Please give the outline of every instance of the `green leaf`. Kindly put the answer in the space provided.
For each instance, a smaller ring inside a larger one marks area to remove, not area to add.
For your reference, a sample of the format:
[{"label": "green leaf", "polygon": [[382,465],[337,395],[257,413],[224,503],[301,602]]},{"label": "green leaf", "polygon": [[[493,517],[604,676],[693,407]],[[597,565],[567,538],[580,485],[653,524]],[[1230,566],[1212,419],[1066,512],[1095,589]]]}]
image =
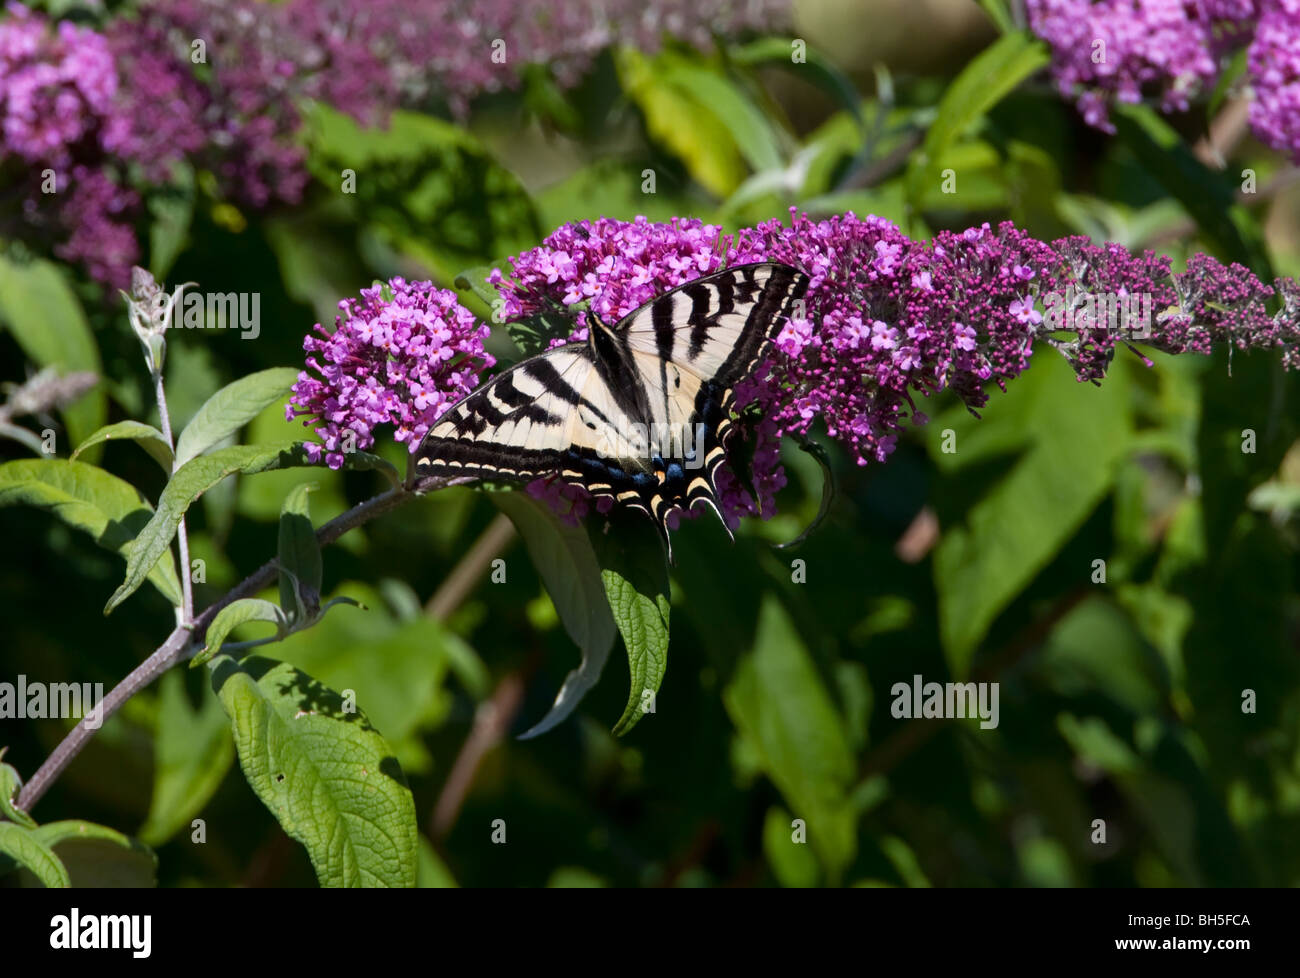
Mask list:
[{"label": "green leaf", "polygon": [[601,577],[600,567],[585,527],[565,525],[545,503],[520,492],[494,492],[489,495],[500,510],[509,517],[523,539],[532,561],[548,592],[566,630],[583,655],[580,666],[568,674],[551,708],[543,719],[523,734],[522,738],[535,737],[552,729],[569,716],[585,694],[597,682],[612,648],[616,629]]},{"label": "green leaf", "polygon": [[629,732],[651,707],[666,671],[669,634],[670,596],[668,572],[663,545],[654,526],[647,519],[616,519],[607,532],[596,534],[593,541],[601,569],[601,577],[612,613],[627,650],[631,679],[629,698],[623,713],[613,730],[616,736]]},{"label": "green leaf", "polygon": [[[439,622],[425,615],[417,598],[411,615],[393,612],[391,601],[381,592],[358,582],[347,582],[346,590],[371,608],[365,615],[327,615],[308,632],[297,632],[286,637],[275,649],[276,657],[312,675],[327,687],[353,690],[373,724],[382,731],[406,775],[432,773],[435,765],[424,733],[443,724],[457,701],[446,688],[453,673],[466,693],[475,701],[486,699],[493,686],[484,664],[467,644]],[[391,597],[395,586],[384,588]]]},{"label": "green leaf", "polygon": [[317,487],[312,483],[303,483],[290,492],[283,505],[279,524],[278,557],[281,572],[279,579],[281,608],[297,622],[308,622],[319,611],[322,576],[322,561],[320,548],[309,516],[308,493]]},{"label": "green leaf", "polygon": [[[0,255],[0,317],[29,359],[39,366],[57,366],[64,372],[89,371],[101,376],[103,372],[95,340],[80,303],[58,265],[42,260],[18,263]],[[107,413],[106,395],[99,387],[61,409],[71,442],[78,443],[103,424]]]},{"label": "green leaf", "polygon": [[609,886],[606,881],[585,868],[569,866],[560,866],[555,869],[546,883],[547,888],[565,888],[570,889],[603,888]]},{"label": "green leaf", "polygon": [[287,635],[288,627],[284,612],[272,602],[262,599],[244,598],[235,600],[220,610],[208,626],[205,636],[205,647],[191,662],[191,668],[207,663],[219,653],[228,635],[238,626],[255,621],[264,621],[276,624],[276,636]]},{"label": "green leaf", "polygon": [[457,883],[454,876],[426,837],[421,835],[419,839],[418,860],[416,882],[417,888],[457,888]]},{"label": "green leaf", "polygon": [[[669,222],[674,216],[699,205],[694,199],[685,197],[690,191],[684,181],[662,172],[657,174],[656,194],[643,193],[644,178],[641,169],[628,166],[624,159],[603,157],[583,166],[539,192],[536,198],[543,226],[552,227],[582,219],[602,216],[630,221],[641,215],[654,222]],[[499,266],[505,272],[509,266],[501,262]]]},{"label": "green leaf", "polygon": [[795,39],[772,37],[757,39],[730,52],[730,56],[735,63],[746,66],[768,65],[784,69],[817,85],[841,103],[859,125],[863,124],[860,97],[852,80],[831,60],[819,51],[805,45],[803,62],[794,62],[793,57]]},{"label": "green leaf", "polygon": [[177,470],[162,492],[154,515],[140,532],[129,554],[125,580],[105,606],[106,615],[138,589],[148,570],[167,550],[176,534],[179,523],[191,504],[203,493],[236,472],[248,474],[293,467],[312,466],[299,442],[275,445],[232,446],[192,459]]},{"label": "green leaf", "polygon": [[1017,30],[1016,25],[1006,0],[976,0],[1001,34],[1008,34]]},{"label": "green leaf", "polygon": [[1176,130],[1149,107],[1117,103],[1111,114],[1118,134],[1130,148],[1148,173],[1185,207],[1204,237],[1228,259],[1247,265],[1266,281],[1272,279],[1271,262],[1259,226],[1243,206],[1235,202],[1232,185],[1221,175],[1211,171],[1195,157]]},{"label": "green leaf", "polygon": [[[971,484],[963,471],[984,460],[997,470],[998,480],[977,499],[962,502],[957,524],[946,525],[933,559],[938,598],[940,631],[954,678],[966,677],[976,645],[994,620],[1049,562],[1113,486],[1119,461],[1127,451],[1133,426],[1123,383],[1128,362],[1116,358],[1104,389],[1078,383],[1070,367],[1050,349],[1042,348],[1005,397],[987,407],[985,419],[974,422],[963,407],[930,424],[932,459],[963,485]],[[956,453],[944,453],[940,441],[945,427],[956,432]],[[1020,455],[1008,463],[1002,456],[1019,449]]]},{"label": "green leaf", "polygon": [[50,848],[66,869],[71,887],[90,888],[152,887],[156,885],[156,857],[146,846],[108,827],[80,820],[69,820],[44,824],[32,833],[37,841]]},{"label": "green leaf", "polygon": [[667,54],[660,56],[659,82],[674,87],[712,112],[731,136],[740,153],[755,173],[778,170],[783,167],[782,153],[777,132],[765,114],[735,82],[723,75],[692,60]]},{"label": "green leaf", "polygon": [[549,65],[530,63],[523,67],[521,74],[523,101],[530,114],[536,116],[543,124],[556,127],[569,134],[578,135],[582,125],[582,114],[567,96]]},{"label": "green leaf", "polygon": [[[100,545],[129,557],[137,551],[134,539],[139,529],[147,524],[151,510],[146,500],[128,483],[96,467],[80,462],[57,459],[13,461],[0,465],[0,506],[20,504],[33,506],[50,512],[69,525],[87,533]],[[173,559],[164,548],[146,562],[139,560],[139,584],[148,579],[174,607],[181,604],[181,589]]]},{"label": "green leaf", "polygon": [[1049,55],[1045,44],[1025,30],[1004,35],[970,62],[948,87],[920,150],[913,155],[907,175],[908,197],[915,205],[922,197],[927,186],[937,181],[940,162],[954,143],[965,136],[974,124],[1017,86],[1048,63]]},{"label": "green leaf", "polygon": [[[338,302],[341,298],[355,294],[358,286],[370,280],[370,271],[358,250],[356,222],[349,219],[345,224],[339,212],[345,203],[336,198],[314,206],[309,204],[265,215],[259,223],[267,244],[275,256],[284,292],[291,298],[312,308],[317,321],[328,324],[339,314]],[[351,165],[345,164],[334,172],[331,184],[337,189],[340,170]],[[313,153],[307,160],[316,159]]]},{"label": "green leaf", "polygon": [[[304,132],[309,148],[306,164],[323,184],[333,190],[331,219],[341,232],[351,233],[352,241],[343,241],[346,259],[356,261],[356,224],[364,225],[371,235],[434,270],[434,277],[448,282],[459,270],[495,255],[517,254],[543,236],[532,201],[524,187],[467,128],[425,113],[399,110],[389,114],[382,128],[364,128],[348,115],[319,102],[306,107]],[[337,194],[343,170],[354,170],[355,184],[347,195]],[[331,298],[356,292],[354,283]],[[316,240],[307,239],[307,252],[316,247]]]},{"label": "green leaf", "polygon": [[762,597],[754,648],[742,657],[722,697],[729,715],[760,764],[789,804],[792,816],[805,821],[808,840],[834,883],[852,861],[856,850],[855,818],[848,794],[856,770],[843,721],[811,657],[778,599],[769,594]]},{"label": "green leaf", "polygon": [[763,849],[766,860],[774,875],[782,886],[790,888],[810,888],[817,885],[820,875],[820,871],[814,851],[810,845],[805,842],[796,841],[792,815],[781,806],[774,806],[768,809],[763,828]]},{"label": "green leaf", "polygon": [[415,886],[417,862],[417,834],[414,802],[406,781],[386,742],[360,712],[346,712],[342,697],[291,666],[254,656],[238,663],[224,655],[212,662],[213,685],[232,722],[237,753],[250,785],[289,835],[305,845],[322,886]]},{"label": "green leaf", "polygon": [[234,760],[233,742],[226,716],[209,687],[204,684],[201,704],[195,710],[186,694],[184,674],[171,669],[159,682],[157,716],[154,737],[154,772],[152,797],[147,817],[138,834],[141,840],[152,847],[162,845],[191,823],[217,790]]},{"label": "green leaf", "polygon": [[396,467],[386,459],[378,455],[358,450],[353,450],[344,453],[343,470],[356,471],[379,471],[395,488],[401,481],[401,476]]},{"label": "green leaf", "polygon": [[127,420],[100,428],[82,442],[71,455],[73,460],[92,446],[111,440],[134,440],[170,474],[173,468],[173,452],[162,432],[151,426],[137,421]]},{"label": "green leaf", "polygon": [[682,160],[694,180],[715,196],[724,199],[734,192],[746,176],[746,168],[739,149],[715,112],[691,90],[665,82],[663,75],[667,53],[651,58],[631,48],[623,48],[616,52],[615,59],[622,91],[641,109],[649,135]]},{"label": "green leaf", "polygon": [[212,395],[180,434],[176,446],[176,468],[213,448],[238,431],[267,407],[280,401],[288,395],[298,376],[298,371],[293,368],[272,368],[249,375],[233,382]]},{"label": "green leaf", "polygon": [[48,888],[66,888],[71,885],[68,871],[51,847],[36,836],[36,830],[10,822],[0,822],[0,852],[31,872],[41,884]]},{"label": "green leaf", "polygon": [[573,330],[574,321],[560,309],[536,314],[522,319],[508,322],[503,326],[523,358],[545,351],[552,339],[565,337]]},{"label": "green leaf", "polygon": [[[0,816],[28,828],[36,828],[36,823],[29,814],[16,806],[15,801],[22,784],[21,778],[15,768],[7,764],[0,763]],[[0,758],[4,755],[7,748],[0,748]]]},{"label": "green leaf", "polygon": [[459,290],[468,290],[480,299],[490,310],[494,309],[500,298],[500,294],[496,287],[489,282],[489,277],[498,265],[484,265],[465,269],[454,278],[454,286]]},{"label": "green leaf", "polygon": [[[572,312],[558,305],[552,309],[524,318],[503,323],[504,329],[522,356],[530,356],[545,350],[552,339],[565,337],[573,330],[574,321]],[[468,290],[485,304],[493,321],[497,322],[501,314],[502,295],[487,279],[494,269],[507,266],[507,261],[503,260],[493,265],[478,266],[462,271],[455,279],[455,286],[462,291]]]}]

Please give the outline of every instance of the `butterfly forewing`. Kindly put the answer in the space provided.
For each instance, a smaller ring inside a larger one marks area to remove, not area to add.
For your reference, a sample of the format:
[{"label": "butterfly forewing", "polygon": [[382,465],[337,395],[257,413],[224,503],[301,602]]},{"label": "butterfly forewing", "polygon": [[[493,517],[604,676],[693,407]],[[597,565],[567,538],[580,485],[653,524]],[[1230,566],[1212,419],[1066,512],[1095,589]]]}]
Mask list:
[{"label": "butterfly forewing", "polygon": [[737,266],[675,288],[625,317],[616,328],[633,351],[650,354],[727,389],[754,370],[807,288],[808,277],[790,266],[768,263]]},{"label": "butterfly forewing", "polygon": [[419,475],[448,477],[469,476],[486,479],[527,480],[551,473],[563,461],[560,450],[577,437],[575,403],[581,403],[577,392],[587,386],[595,365],[584,347],[560,347],[524,361],[485,384],[443,413],[426,435],[415,462]]}]

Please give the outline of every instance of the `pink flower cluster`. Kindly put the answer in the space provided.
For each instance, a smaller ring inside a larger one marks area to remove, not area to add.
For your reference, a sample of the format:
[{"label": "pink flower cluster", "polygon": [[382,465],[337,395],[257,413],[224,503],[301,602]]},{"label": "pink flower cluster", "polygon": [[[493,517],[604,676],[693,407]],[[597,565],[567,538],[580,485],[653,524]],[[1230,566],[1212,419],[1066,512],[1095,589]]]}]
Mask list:
[{"label": "pink flower cluster", "polygon": [[562,226],[546,238],[542,246],[512,259],[513,270],[507,282],[500,269],[494,269],[488,280],[501,290],[504,320],[511,321],[541,313],[555,303],[570,307],[584,302],[585,306],[575,311],[575,330],[570,337],[556,337],[552,345],[587,338],[587,308],[606,322],[615,322],[660,293],[723,267],[724,257],[719,240],[721,228],[692,219],[675,219],[669,223],[653,223],[640,216],[633,223],[605,218]]},{"label": "pink flower cluster", "polygon": [[1192,98],[1205,95],[1217,82],[1230,54],[1248,46],[1248,72],[1254,96],[1250,117],[1253,130],[1262,141],[1300,161],[1300,0],[1026,0],[1031,29],[1052,47],[1052,73],[1063,96],[1075,101],[1088,124],[1110,132],[1109,109],[1114,101],[1134,103],[1145,97],[1157,99],[1164,112],[1186,111]]},{"label": "pink flower cluster", "polygon": [[377,426],[393,425],[395,440],[414,452],[433,421],[450,405],[472,391],[479,383],[479,371],[496,363],[482,348],[489,327],[478,323],[472,313],[459,304],[455,292],[435,289],[430,281],[409,283],[398,277],[389,282],[362,290],[360,299],[343,300],[333,333],[315,325],[316,334],[304,338],[308,369],[301,374],[286,412],[287,419],[307,414],[323,444],[308,443],[308,455],[315,462],[323,455],[330,468],[341,468],[346,451],[372,448]]},{"label": "pink flower cluster", "polygon": [[[706,46],[716,34],[781,28],[788,22],[787,0],[610,0],[597,12],[584,0],[259,0],[154,0],[107,21],[102,32],[49,19],[11,0],[0,26],[0,164],[10,157],[23,161],[15,181],[24,208],[15,226],[0,231],[53,247],[62,258],[83,263],[96,279],[123,287],[139,254],[135,225],[142,212],[142,195],[173,180],[175,165],[187,161],[216,175],[219,195],[251,209],[298,202],[309,181],[300,135],[303,102],[323,101],[367,124],[382,124],[396,107],[448,106],[460,114],[481,93],[517,86],[527,65],[546,64],[563,85],[577,81],[604,47],[617,42],[653,49],[667,34]],[[48,168],[58,172],[57,192],[51,195],[39,175]]]}]

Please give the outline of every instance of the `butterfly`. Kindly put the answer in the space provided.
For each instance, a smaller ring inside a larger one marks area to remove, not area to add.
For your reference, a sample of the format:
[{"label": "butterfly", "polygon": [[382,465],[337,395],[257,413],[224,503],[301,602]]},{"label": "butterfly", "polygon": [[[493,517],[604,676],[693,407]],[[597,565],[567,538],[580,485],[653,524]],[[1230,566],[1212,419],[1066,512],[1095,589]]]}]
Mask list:
[{"label": "butterfly", "polygon": [[557,347],[519,362],[447,409],[430,427],[414,457],[418,477],[459,477],[524,482],[549,476],[583,487],[592,495],[644,513],[654,521],[669,548],[668,517],[674,510],[704,503],[719,515],[715,475],[726,456],[736,384],[755,373],[808,289],[809,276],[793,267],[776,263],[754,263],[722,269],[661,294],[610,326],[589,313],[589,340]]}]

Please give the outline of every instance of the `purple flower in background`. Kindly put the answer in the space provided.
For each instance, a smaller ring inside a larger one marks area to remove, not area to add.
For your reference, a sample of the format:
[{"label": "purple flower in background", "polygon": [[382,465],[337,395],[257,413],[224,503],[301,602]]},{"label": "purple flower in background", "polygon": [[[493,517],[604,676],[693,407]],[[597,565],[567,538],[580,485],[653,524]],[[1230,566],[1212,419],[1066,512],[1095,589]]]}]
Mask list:
[{"label": "purple flower in background", "polygon": [[1191,99],[1206,95],[1219,79],[1230,55],[1249,44],[1248,73],[1253,98],[1250,109],[1251,127],[1260,140],[1300,161],[1300,4],[1295,0],[1042,0],[1027,0],[1030,27],[1052,47],[1052,74],[1063,97],[1074,101],[1088,124],[1111,133],[1110,108],[1116,101],[1133,103],[1145,98],[1157,99],[1163,112],[1186,111]]},{"label": "purple flower in background", "polygon": [[1107,106],[1111,98],[1134,104],[1145,95],[1159,98],[1163,111],[1186,110],[1189,97],[1211,87],[1219,72],[1215,26],[1229,14],[1254,15],[1248,8],[1235,12],[1230,5],[1176,0],[1026,0],[1032,30],[1053,48],[1053,72],[1062,95],[1076,100],[1088,124],[1112,132]]},{"label": "purple flower in background", "polygon": [[[124,286],[139,249],[133,228],[150,185],[169,184],[179,163],[215,174],[217,196],[256,210],[299,201],[310,181],[301,136],[304,102],[325,102],[367,125],[384,125],[395,108],[444,105],[462,116],[477,95],[518,86],[529,65],[544,65],[562,86],[578,82],[604,48],[620,43],[653,51],[668,35],[706,48],[716,36],[782,28],[788,23],[788,0],[611,0],[596,12],[586,0],[351,0],[151,0],[107,20],[103,32],[51,19],[12,1],[0,26],[0,160],[14,156],[26,164],[21,225],[5,233],[30,238],[85,266],[95,278]],[[39,175],[45,168],[57,171],[59,194],[43,192]],[[74,169],[88,185],[74,198],[66,194]],[[110,194],[106,181],[124,189]]]},{"label": "purple flower in background", "polygon": [[95,31],[66,22],[54,24],[17,3],[10,3],[0,33],[0,162],[12,157],[21,161],[20,177],[13,192],[21,202],[19,210],[24,226],[14,228],[39,237],[64,259],[85,264],[93,278],[124,286],[139,252],[132,224],[140,198],[105,167],[103,141],[116,124],[116,111],[123,95],[109,42]]},{"label": "purple flower in background", "polygon": [[106,152],[139,165],[149,182],[167,183],[175,164],[201,151],[210,138],[204,124],[210,101],[208,90],[197,78],[188,60],[179,57],[164,29],[157,22],[119,19],[108,24],[106,35],[120,77],[126,80],[121,87],[113,111],[107,119],[102,141]]},{"label": "purple flower in background", "polygon": [[1300,0],[1264,0],[1257,29],[1248,54],[1248,64],[1255,96],[1250,107],[1250,123],[1255,134],[1263,142],[1273,148],[1289,154],[1293,160],[1300,160]]},{"label": "purple flower in background", "polygon": [[63,207],[62,218],[70,229],[67,239],[55,246],[55,253],[66,261],[83,264],[94,279],[109,283],[126,283],[130,278],[130,271],[138,257],[138,245],[131,220],[139,205],[139,197],[135,192],[114,182],[104,171],[76,165],[70,175],[70,184]]},{"label": "purple flower in background", "polygon": [[277,202],[297,203],[309,179],[304,166],[305,150],[295,138],[302,121],[296,100],[305,95],[306,73],[298,59],[309,47],[298,39],[313,21],[299,18],[301,3],[267,5],[253,0],[162,0],[142,7],[139,25],[130,22],[120,28],[127,39],[134,38],[147,50],[141,60],[163,52],[172,59],[157,58],[154,78],[192,70],[191,60],[196,42],[201,42],[209,81],[197,92],[184,94],[184,105],[201,112],[196,120],[206,137],[194,152],[217,175],[221,193],[234,201],[259,210]]},{"label": "purple flower in background", "polygon": [[288,419],[304,415],[324,444],[308,443],[309,456],[316,462],[322,454],[330,468],[341,468],[346,451],[373,447],[376,426],[391,424],[395,429],[394,439],[414,452],[433,421],[450,405],[472,391],[479,384],[479,371],[496,363],[482,347],[489,330],[458,302],[454,292],[436,289],[430,282],[409,282],[396,277],[388,283],[362,290],[360,298],[342,301],[333,333],[315,325],[317,335],[304,338],[308,369],[301,373],[286,413]]},{"label": "purple flower in background", "polygon": [[14,154],[29,163],[64,169],[71,163],[76,145],[84,139],[93,139],[115,96],[119,82],[106,39],[93,31],[64,21],[55,27],[15,2],[6,7],[7,20],[0,32],[0,129],[3,133],[2,155]]}]

